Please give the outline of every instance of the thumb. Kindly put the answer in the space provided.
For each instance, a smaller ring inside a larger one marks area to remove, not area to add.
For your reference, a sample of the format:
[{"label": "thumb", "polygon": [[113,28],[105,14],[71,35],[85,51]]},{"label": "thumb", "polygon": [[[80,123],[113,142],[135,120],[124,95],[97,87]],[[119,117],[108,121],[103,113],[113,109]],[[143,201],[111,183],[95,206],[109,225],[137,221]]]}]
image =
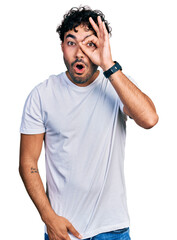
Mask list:
[{"label": "thumb", "polygon": [[80,235],[80,234],[74,227],[70,222],[67,226],[68,230],[75,236],[78,238],[82,239],[82,235]]}]

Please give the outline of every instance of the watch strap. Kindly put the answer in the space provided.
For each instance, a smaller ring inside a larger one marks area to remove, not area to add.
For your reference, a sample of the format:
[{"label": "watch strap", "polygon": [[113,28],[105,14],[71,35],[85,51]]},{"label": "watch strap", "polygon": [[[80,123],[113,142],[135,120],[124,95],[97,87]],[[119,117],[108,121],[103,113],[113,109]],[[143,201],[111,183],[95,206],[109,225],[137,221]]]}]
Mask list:
[{"label": "watch strap", "polygon": [[109,76],[111,75],[119,70],[122,70],[122,68],[118,62],[114,61],[115,64],[110,68],[106,71],[103,72],[104,76],[107,78],[111,77]]}]

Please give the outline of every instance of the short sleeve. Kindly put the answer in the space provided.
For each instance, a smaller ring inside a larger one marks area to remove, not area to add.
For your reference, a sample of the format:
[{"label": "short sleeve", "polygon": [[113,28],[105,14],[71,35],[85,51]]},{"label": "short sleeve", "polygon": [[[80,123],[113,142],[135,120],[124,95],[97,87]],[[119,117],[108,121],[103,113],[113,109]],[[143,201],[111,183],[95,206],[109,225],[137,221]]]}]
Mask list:
[{"label": "short sleeve", "polygon": [[27,134],[39,134],[45,132],[45,128],[43,119],[42,114],[42,109],[40,97],[38,91],[36,87],[30,92],[30,93],[27,98],[24,105],[23,112],[22,116],[20,129],[20,133]]}]

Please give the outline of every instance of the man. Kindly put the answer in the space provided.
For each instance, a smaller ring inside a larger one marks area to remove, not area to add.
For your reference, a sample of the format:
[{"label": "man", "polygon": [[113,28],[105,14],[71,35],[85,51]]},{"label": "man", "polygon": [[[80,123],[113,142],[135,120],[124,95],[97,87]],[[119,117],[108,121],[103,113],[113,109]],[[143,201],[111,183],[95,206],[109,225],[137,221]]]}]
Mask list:
[{"label": "man", "polygon": [[[127,115],[140,126],[147,129],[151,128],[159,121],[154,105],[148,96],[141,92],[131,80],[123,73],[120,65],[112,60],[109,36],[111,30],[101,11],[92,11],[88,6],[80,8],[72,8],[64,17],[62,24],[57,28],[61,41],[63,56],[67,71],[55,76],[51,76],[45,81],[39,84],[32,90],[27,99],[24,107],[21,125],[20,166],[19,171],[29,195],[35,204],[46,227],[45,239],[53,240],[86,238],[95,239],[130,239],[129,232],[129,218],[127,208],[123,165],[124,167],[124,151]],[[47,188],[45,192],[38,170],[37,164],[44,140],[45,147]]]}]

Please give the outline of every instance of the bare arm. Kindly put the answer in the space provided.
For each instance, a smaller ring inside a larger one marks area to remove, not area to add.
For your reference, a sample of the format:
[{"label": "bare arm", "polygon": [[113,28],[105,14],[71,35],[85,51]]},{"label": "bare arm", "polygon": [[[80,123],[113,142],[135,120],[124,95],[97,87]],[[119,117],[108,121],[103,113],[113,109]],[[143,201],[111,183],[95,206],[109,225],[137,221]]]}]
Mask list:
[{"label": "bare arm", "polygon": [[[144,128],[150,128],[154,126],[158,121],[158,116],[156,112],[155,107],[153,103],[147,95],[146,95],[139,89],[119,70],[110,76],[109,80],[110,79],[112,84],[124,105],[124,112],[132,118],[134,119],[137,124]],[[104,22],[102,22],[100,15],[98,18],[98,26],[91,17],[89,19],[90,23],[96,32],[98,36],[92,35],[85,40],[79,44],[83,52],[90,58],[92,62],[99,66],[105,71],[114,65],[112,58],[110,45],[109,40],[109,35]],[[90,49],[86,45],[91,42],[94,43],[94,47]]]},{"label": "bare arm", "polygon": [[124,105],[124,112],[132,118],[134,119],[137,124],[144,128],[148,129],[153,127],[158,121],[158,115],[157,115],[155,107],[151,99],[132,83],[120,70],[119,71],[111,75],[110,78],[112,84],[119,96]]},{"label": "bare arm", "polygon": [[43,220],[46,208],[52,213],[52,209],[46,195],[42,181],[38,171],[38,165],[37,165],[39,157],[41,152],[43,140],[44,138],[44,134],[39,134],[29,135],[21,134],[20,151],[20,160],[19,171],[27,191],[32,200],[36,206]]},{"label": "bare arm", "polygon": [[40,216],[47,226],[48,234],[50,239],[57,239],[55,240],[64,239],[70,239],[67,230],[71,232],[77,237],[79,237],[79,234],[69,221],[65,218],[57,215],[53,210],[46,195],[45,191],[38,169],[38,161],[41,151],[44,138],[44,133],[40,134],[36,134],[32,135],[21,134],[20,151],[20,158],[19,171],[27,191],[30,197],[34,203],[39,212]]}]

